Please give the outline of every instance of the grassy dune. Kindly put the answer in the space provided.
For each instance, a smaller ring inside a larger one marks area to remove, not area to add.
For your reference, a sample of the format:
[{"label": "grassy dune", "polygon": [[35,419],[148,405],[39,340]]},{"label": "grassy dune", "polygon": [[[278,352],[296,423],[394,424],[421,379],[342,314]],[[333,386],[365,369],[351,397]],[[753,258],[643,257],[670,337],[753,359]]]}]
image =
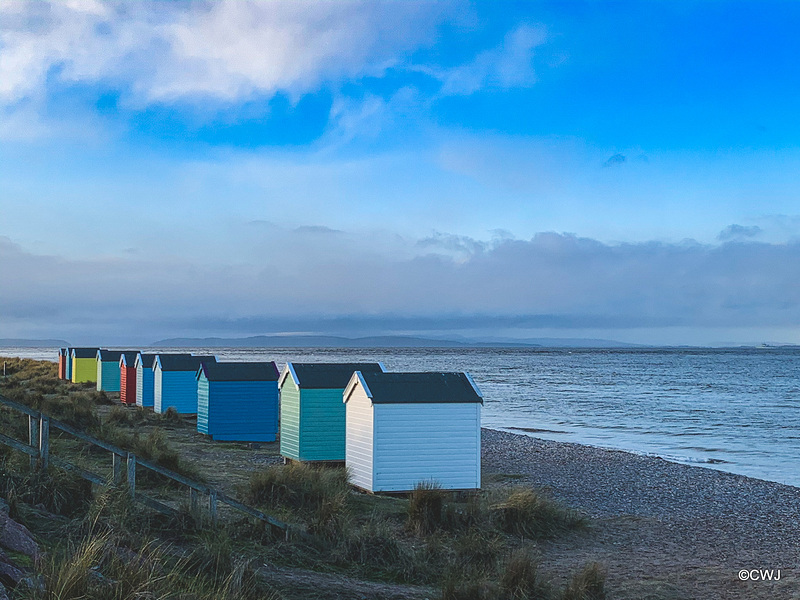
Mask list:
[{"label": "grassy dune", "polygon": [[[12,516],[30,528],[47,552],[36,568],[37,584],[16,590],[13,597],[37,599],[232,598],[389,598],[599,600],[605,598],[603,569],[594,563],[558,584],[537,565],[546,543],[589,527],[587,520],[534,489],[514,486],[513,482],[499,477],[478,494],[457,494],[422,487],[406,497],[371,496],[355,492],[349,487],[344,469],[279,464],[276,444],[217,444],[195,432],[193,420],[115,404],[114,396],[96,392],[86,385],[59,382],[54,364],[6,358],[8,377],[0,383],[0,393],[182,474],[207,481],[246,502],[297,526],[304,534],[281,539],[249,520],[225,511],[217,527],[189,513],[185,492],[158,476],[142,477],[142,489],[179,510],[169,518],[131,502],[123,490],[93,485],[52,467],[47,473],[31,472],[27,457],[0,445],[0,494],[9,504]],[[65,434],[52,433],[51,453],[110,477],[110,457]],[[0,407],[0,426],[5,434],[27,440],[27,419]]]}]

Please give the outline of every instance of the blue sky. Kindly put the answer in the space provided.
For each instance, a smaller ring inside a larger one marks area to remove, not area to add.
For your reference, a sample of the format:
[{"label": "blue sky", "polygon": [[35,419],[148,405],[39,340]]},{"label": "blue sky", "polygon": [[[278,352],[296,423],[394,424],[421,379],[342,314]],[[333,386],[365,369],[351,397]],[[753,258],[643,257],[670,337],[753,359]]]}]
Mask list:
[{"label": "blue sky", "polygon": [[705,344],[774,341],[800,343],[800,209],[800,122],[797,117],[800,5],[787,2],[218,2],[56,3],[1,0],[0,5],[0,259],[5,283],[0,292],[0,337],[62,337],[73,343],[143,343],[170,336],[242,335],[293,332],[359,335],[386,333],[492,338],[602,337],[652,344]]}]

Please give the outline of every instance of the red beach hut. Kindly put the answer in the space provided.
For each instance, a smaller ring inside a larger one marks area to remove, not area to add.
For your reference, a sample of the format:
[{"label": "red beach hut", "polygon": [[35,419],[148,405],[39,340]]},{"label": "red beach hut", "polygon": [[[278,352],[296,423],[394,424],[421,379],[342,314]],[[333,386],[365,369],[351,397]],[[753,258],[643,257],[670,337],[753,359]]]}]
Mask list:
[{"label": "red beach hut", "polygon": [[136,404],[136,373],[135,360],[138,352],[133,352],[127,351],[121,353],[120,360],[120,400],[122,404],[131,405]]},{"label": "red beach hut", "polygon": [[59,348],[58,365],[58,378],[62,380],[67,380],[67,372],[68,348]]}]

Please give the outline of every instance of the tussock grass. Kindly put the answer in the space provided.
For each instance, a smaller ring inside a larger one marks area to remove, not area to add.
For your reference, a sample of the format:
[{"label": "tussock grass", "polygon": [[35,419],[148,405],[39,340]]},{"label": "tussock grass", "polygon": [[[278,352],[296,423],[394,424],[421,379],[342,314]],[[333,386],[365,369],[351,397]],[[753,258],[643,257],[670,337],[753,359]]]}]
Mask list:
[{"label": "tussock grass", "polygon": [[351,493],[346,471],[341,468],[314,467],[301,463],[291,463],[284,466],[273,466],[252,475],[244,495],[245,501],[251,504],[274,508],[282,508],[305,518],[312,532],[327,535],[335,535],[346,520],[349,512],[348,498]]},{"label": "tussock grass", "polygon": [[583,571],[573,576],[572,580],[565,590],[562,596],[562,600],[605,600],[607,596],[605,589],[605,574],[598,563],[591,563],[585,567]]},{"label": "tussock grass", "polygon": [[511,492],[505,500],[490,507],[493,520],[502,531],[511,534],[530,537],[549,537],[558,533],[583,526],[586,521],[577,512],[567,509],[550,499],[530,489],[524,488],[517,488]]},{"label": "tussock grass", "polygon": [[20,502],[33,506],[40,506],[53,514],[71,517],[77,517],[86,514],[92,500],[92,487],[91,483],[74,474],[58,469],[52,468],[45,472],[41,471],[22,473],[11,471],[5,466],[0,469],[0,490],[9,500],[9,505],[13,507]]}]

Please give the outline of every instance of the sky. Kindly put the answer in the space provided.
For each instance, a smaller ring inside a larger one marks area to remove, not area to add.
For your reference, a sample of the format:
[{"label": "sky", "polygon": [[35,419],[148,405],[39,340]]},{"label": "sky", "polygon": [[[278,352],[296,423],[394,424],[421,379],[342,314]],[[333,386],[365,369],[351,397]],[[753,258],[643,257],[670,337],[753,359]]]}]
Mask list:
[{"label": "sky", "polygon": [[143,344],[170,337],[241,337],[260,334],[411,335],[456,339],[603,338],[651,345],[800,343],[800,35],[800,4],[789,2],[622,2],[300,1],[136,2],[0,0],[0,338],[59,338],[74,344]]}]

